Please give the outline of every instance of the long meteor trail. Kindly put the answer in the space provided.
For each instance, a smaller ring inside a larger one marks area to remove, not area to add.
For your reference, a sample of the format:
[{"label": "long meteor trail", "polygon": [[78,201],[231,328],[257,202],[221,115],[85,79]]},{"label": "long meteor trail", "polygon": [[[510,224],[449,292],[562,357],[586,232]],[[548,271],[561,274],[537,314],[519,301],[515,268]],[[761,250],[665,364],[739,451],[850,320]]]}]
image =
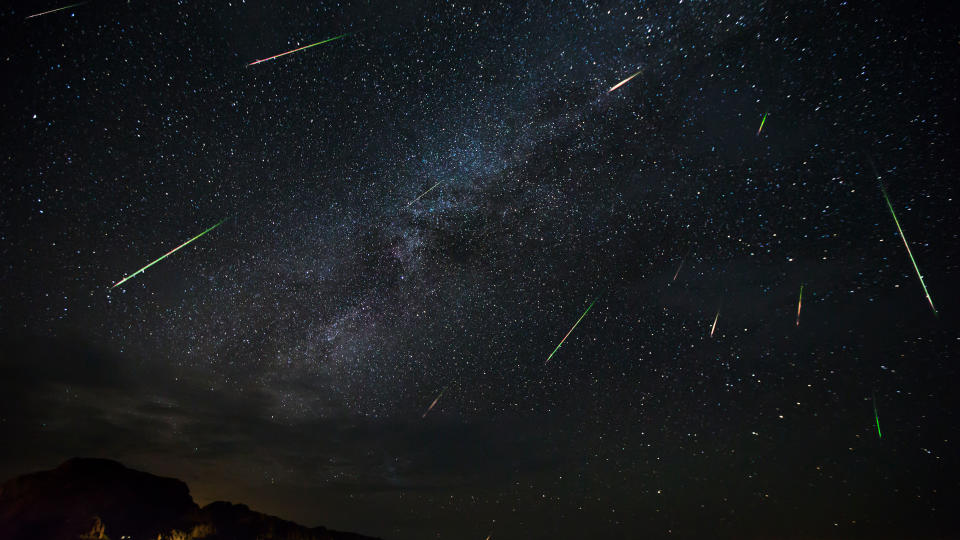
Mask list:
[{"label": "long meteor trail", "polygon": [[763,117],[759,128],[757,132],[757,135],[761,135],[760,134],[765,123],[765,121],[768,115],[768,113],[765,113]]},{"label": "long meteor trail", "polygon": [[877,408],[876,403],[876,397],[874,394],[873,399],[873,406],[875,417],[876,424],[878,432],[878,438],[882,438],[882,433],[881,433],[879,420]]},{"label": "long meteor trail", "polygon": [[572,327],[560,342],[557,346],[550,354],[546,360],[545,365],[547,364],[563,344],[579,323],[591,309],[597,300],[595,299],[588,307]]},{"label": "long meteor trail", "polygon": [[643,71],[641,70],[628,77],[612,87],[608,90],[608,94],[614,91],[628,82],[633,78],[640,74]]},{"label": "long meteor trail", "polygon": [[710,337],[712,338],[716,327],[719,316],[719,311],[718,311],[713,322],[710,333]]},{"label": "long meteor trail", "polygon": [[880,188],[887,205],[894,220],[911,262],[916,272],[929,304],[935,315],[937,315],[937,311],[933,304],[932,299],[915,260],[898,220],[891,202],[885,189],[881,183]]},{"label": "long meteor trail", "polygon": [[330,38],[316,43],[301,47],[285,52],[266,58],[257,60],[248,64],[247,67],[265,62],[290,54],[323,44],[346,37],[351,34],[348,33]]},{"label": "long meteor trail", "polygon": [[38,17],[49,14],[65,10],[83,5],[88,2],[81,2],[62,7],[40,13],[35,14],[24,17],[27,19]]},{"label": "long meteor trail", "polygon": [[796,325],[799,326],[801,308],[802,306],[802,301],[803,285],[801,285],[800,290],[800,292],[798,302],[798,307],[796,319]]},{"label": "long meteor trail", "polygon": [[226,217],[224,219],[204,231],[196,236],[188,240],[179,246],[130,275],[124,278],[112,286],[111,289],[123,284],[127,281],[140,274],[152,266],[189,244],[216,228],[226,221]]},{"label": "long meteor trail", "polygon": [[433,409],[446,390],[448,388],[444,387],[438,395],[433,401],[425,412],[423,413],[422,418],[425,418],[429,412]]},{"label": "long meteor trail", "polygon": [[444,181],[442,180],[438,181],[435,185],[431,187],[416,198],[408,203],[407,205],[408,207],[416,202],[421,198],[438,186]]}]

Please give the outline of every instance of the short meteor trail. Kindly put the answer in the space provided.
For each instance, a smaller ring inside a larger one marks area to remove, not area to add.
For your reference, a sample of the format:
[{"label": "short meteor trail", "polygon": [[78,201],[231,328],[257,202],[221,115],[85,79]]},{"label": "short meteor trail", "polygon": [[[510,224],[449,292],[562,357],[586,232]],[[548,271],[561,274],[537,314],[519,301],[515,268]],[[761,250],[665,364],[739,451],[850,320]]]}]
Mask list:
[{"label": "short meteor trail", "polygon": [[608,90],[608,93],[610,93],[622,86],[638,75],[643,71],[641,70],[640,70],[612,87]]},{"label": "short meteor trail", "polygon": [[874,393],[873,400],[873,406],[878,433],[878,438],[882,438],[882,433],[881,433],[879,420],[876,403],[876,398]]},{"label": "short meteor trail", "polygon": [[557,346],[550,354],[546,360],[545,365],[547,364],[563,344],[579,323],[591,309],[597,300],[595,299],[588,307],[560,342]]},{"label": "short meteor trail", "polygon": [[431,187],[416,198],[408,203],[407,205],[408,207],[416,202],[421,198],[438,186],[444,181],[442,180],[440,181],[439,181]]},{"label": "short meteor trail", "polygon": [[801,285],[800,289],[800,293],[798,301],[798,307],[796,321],[796,325],[799,326],[800,314],[802,305],[802,301],[803,285]]},{"label": "short meteor trail", "polygon": [[112,286],[111,289],[116,287],[131,279],[172,254],[201,237],[222,224],[226,219],[225,217],[223,220],[194,237],[175,248],[166,254],[159,258],[137,271],[124,278]]},{"label": "short meteor trail", "polygon": [[713,322],[710,333],[710,337],[712,338],[716,327],[719,316],[719,311],[718,311]]},{"label": "short meteor trail", "polygon": [[674,281],[676,280],[683,265],[685,259],[682,259],[680,264],[674,276],[672,281]]},{"label": "short meteor trail", "polygon": [[316,43],[301,47],[266,58],[254,61],[246,65],[247,67],[272,60],[277,58],[303,50],[319,45],[343,38],[351,34],[347,33],[324,40]]},{"label": "short meteor trail", "polygon": [[765,121],[768,115],[768,113],[765,113],[763,117],[759,128],[757,132],[757,135],[761,135],[760,134],[765,123]]},{"label": "short meteor trail", "polygon": [[904,244],[912,264],[916,272],[929,304],[935,315],[937,315],[937,311],[933,304],[932,299],[929,293],[910,248],[900,225],[891,202],[883,185],[881,183],[880,187],[884,198],[894,220],[899,233]]},{"label": "short meteor trail", "polygon": [[61,11],[80,6],[85,4],[89,2],[81,2],[59,8],[27,16],[25,19],[29,19]]},{"label": "short meteor trail", "polygon": [[425,418],[429,412],[433,409],[446,390],[448,388],[444,387],[438,395],[433,401],[425,412],[423,413],[422,418]]}]

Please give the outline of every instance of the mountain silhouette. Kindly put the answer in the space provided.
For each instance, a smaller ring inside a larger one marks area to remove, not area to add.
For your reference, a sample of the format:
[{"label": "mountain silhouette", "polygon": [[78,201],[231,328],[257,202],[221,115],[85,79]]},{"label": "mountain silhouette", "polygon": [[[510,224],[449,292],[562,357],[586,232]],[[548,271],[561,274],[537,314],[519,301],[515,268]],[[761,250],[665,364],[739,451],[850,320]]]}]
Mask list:
[{"label": "mountain silhouette", "polygon": [[218,501],[201,508],[193,501],[186,483],[176,479],[161,477],[128,468],[115,461],[102,459],[72,458],[55,469],[23,475],[5,482],[0,488],[0,538],[7,540],[194,540],[375,540],[361,535],[329,530],[323,527],[310,528],[250,510],[246,505]]}]

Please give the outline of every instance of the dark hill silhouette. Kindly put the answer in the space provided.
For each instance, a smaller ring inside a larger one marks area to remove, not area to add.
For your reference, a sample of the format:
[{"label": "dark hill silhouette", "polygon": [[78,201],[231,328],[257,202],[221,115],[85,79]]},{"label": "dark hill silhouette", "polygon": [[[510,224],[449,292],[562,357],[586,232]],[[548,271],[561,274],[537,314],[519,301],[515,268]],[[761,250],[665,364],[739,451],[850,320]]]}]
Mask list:
[{"label": "dark hill silhouette", "polygon": [[329,530],[323,527],[307,528],[285,520],[253,511],[244,505],[218,501],[201,508],[192,500],[186,483],[176,479],[160,477],[130,469],[115,461],[100,459],[73,458],[52,470],[24,475],[5,482],[0,488],[0,538],[7,540],[147,539],[178,540],[202,539],[207,540],[373,540],[366,536]]}]

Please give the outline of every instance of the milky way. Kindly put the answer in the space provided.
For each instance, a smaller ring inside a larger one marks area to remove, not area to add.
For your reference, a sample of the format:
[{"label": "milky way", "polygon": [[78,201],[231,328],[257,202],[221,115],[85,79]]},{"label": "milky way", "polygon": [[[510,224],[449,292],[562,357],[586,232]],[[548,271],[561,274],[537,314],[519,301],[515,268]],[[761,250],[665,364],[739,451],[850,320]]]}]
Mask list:
[{"label": "milky way", "polygon": [[[39,6],[3,7],[3,202],[0,217],[0,329],[3,333],[0,410],[4,477],[54,465],[73,455],[101,456],[188,481],[197,500],[232,499],[284,518],[389,538],[624,538],[751,538],[948,537],[953,528],[945,500],[957,479],[957,320],[949,300],[957,297],[957,38],[952,15],[892,3],[861,8],[846,2],[677,3],[443,4],[339,6],[314,3],[88,3],[25,21]],[[115,289],[116,280],[226,217],[223,225]],[[932,314],[900,241],[902,223],[940,313]],[[544,360],[587,304],[593,308],[546,366]],[[901,221],[892,223],[881,182]]]}]

